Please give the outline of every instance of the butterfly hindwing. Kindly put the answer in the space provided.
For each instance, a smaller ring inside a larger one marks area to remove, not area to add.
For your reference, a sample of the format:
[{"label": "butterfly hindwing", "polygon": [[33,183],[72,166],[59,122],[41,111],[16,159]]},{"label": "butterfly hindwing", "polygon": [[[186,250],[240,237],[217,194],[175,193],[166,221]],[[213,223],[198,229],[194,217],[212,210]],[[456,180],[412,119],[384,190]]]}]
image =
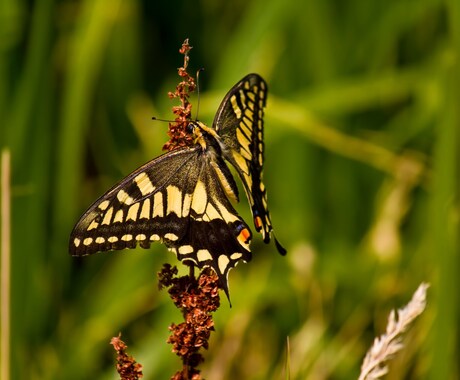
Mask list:
[{"label": "butterfly hindwing", "polygon": [[[180,246],[172,248],[181,261],[191,261],[199,267],[210,266],[215,270],[219,277],[220,282],[228,297],[227,275],[229,271],[241,260],[248,262],[251,258],[249,245],[251,238],[251,233],[249,228],[230,203],[220,182],[219,175],[210,161],[205,161],[194,191],[190,213],[190,220],[188,233],[182,238]],[[222,162],[223,166],[218,169],[230,174],[228,167]]]},{"label": "butterfly hindwing", "polygon": [[[224,156],[236,169],[243,183],[252,211],[256,230],[262,233],[265,242],[269,243],[272,226],[267,205],[267,196],[265,187],[262,179],[263,175],[264,152],[263,133],[263,117],[267,94],[267,84],[258,74],[249,74],[234,86],[225,97],[218,110],[213,125],[223,143],[225,148],[223,152]],[[286,250],[275,240],[278,250],[284,254]]]}]

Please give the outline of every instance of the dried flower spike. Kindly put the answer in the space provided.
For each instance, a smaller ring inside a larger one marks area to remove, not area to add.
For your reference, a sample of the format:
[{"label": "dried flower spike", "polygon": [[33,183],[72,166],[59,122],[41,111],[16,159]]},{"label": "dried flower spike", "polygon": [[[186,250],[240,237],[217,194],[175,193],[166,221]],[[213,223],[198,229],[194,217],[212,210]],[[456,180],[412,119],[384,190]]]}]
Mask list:
[{"label": "dried flower spike", "polygon": [[180,309],[184,317],[184,322],[177,325],[173,323],[169,328],[171,334],[167,342],[173,345],[172,351],[182,359],[183,369],[175,374],[172,379],[193,379],[197,380],[201,379],[200,372],[196,367],[204,360],[199,351],[202,347],[207,349],[209,344],[208,341],[211,333],[214,329],[214,324],[211,313],[218,309],[220,302],[218,290],[218,278],[216,274],[209,270],[204,270],[200,275],[198,280],[191,276],[176,277],[177,273],[177,269],[166,263],[159,275],[159,283],[160,288],[169,288],[168,292],[175,305]]},{"label": "dried flower spike", "polygon": [[182,67],[178,68],[178,73],[182,80],[176,87],[175,92],[169,92],[168,95],[171,99],[175,98],[179,98],[181,105],[173,107],[173,112],[176,116],[174,122],[170,123],[168,133],[170,140],[163,146],[163,150],[169,151],[182,146],[191,146],[193,143],[193,137],[185,131],[191,119],[191,112],[192,106],[189,100],[190,93],[195,91],[196,87],[195,79],[187,73],[187,69],[189,61],[189,53],[192,48],[189,44],[188,38],[186,39],[179,50],[180,53],[184,55],[184,62]]},{"label": "dried flower spike", "polygon": [[121,339],[121,333],[116,337],[112,337],[110,344],[113,346],[117,353],[117,370],[120,376],[120,380],[137,380],[143,377],[142,369],[142,365],[136,362],[134,358],[126,353],[127,346]]}]

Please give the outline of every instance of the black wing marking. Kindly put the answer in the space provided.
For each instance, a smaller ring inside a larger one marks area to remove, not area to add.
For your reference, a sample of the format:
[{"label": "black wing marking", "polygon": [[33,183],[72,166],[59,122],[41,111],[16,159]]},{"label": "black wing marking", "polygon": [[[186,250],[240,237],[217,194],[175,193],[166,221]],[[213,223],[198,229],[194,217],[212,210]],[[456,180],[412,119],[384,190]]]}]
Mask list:
[{"label": "black wing marking", "polygon": [[[227,94],[218,109],[213,125],[224,145],[223,155],[235,167],[243,183],[251,208],[254,220],[254,224],[257,231],[262,233],[264,242],[269,243],[272,230],[272,225],[268,209],[266,190],[262,180],[263,174],[264,151],[263,134],[263,110],[266,104],[267,90],[267,83],[258,74],[249,74],[234,86]],[[282,255],[287,252],[275,238],[275,242],[278,250]]]},{"label": "black wing marking", "polygon": [[[240,260],[249,261],[251,257],[249,246],[251,235],[248,227],[231,205],[219,180],[216,171],[211,162],[212,156],[202,151],[201,146],[177,150],[167,153],[147,163],[129,175],[100,198],[86,211],[71,233],[69,248],[71,254],[77,256],[88,255],[99,251],[118,250],[125,248],[133,248],[137,245],[147,249],[153,241],[161,241],[176,254],[179,260],[192,263],[200,268],[208,266],[214,269],[218,275],[220,283],[228,296],[227,274]],[[223,171],[230,174],[228,167],[218,166]]]}]

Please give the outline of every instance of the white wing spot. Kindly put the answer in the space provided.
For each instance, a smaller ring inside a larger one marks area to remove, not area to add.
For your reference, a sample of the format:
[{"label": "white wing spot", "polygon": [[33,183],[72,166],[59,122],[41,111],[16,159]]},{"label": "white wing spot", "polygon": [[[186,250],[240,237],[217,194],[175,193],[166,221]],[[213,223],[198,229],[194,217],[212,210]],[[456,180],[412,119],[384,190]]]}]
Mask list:
[{"label": "white wing spot", "polygon": [[252,155],[247,151],[243,149],[240,149],[239,154],[247,160],[250,161],[252,161]]},{"label": "white wing spot", "polygon": [[137,219],[138,212],[140,205],[139,203],[134,203],[128,210],[126,220],[132,219],[130,220],[136,221]]},{"label": "white wing spot", "polygon": [[144,172],[142,172],[133,179],[136,183],[140,192],[144,196],[148,195],[155,191],[155,187],[152,183],[148,175]]},{"label": "white wing spot", "polygon": [[117,211],[114,218],[113,223],[122,222],[123,222],[123,209],[122,211],[121,209]]},{"label": "white wing spot", "polygon": [[74,242],[75,247],[79,247],[79,246],[81,242],[82,241],[78,238],[76,238],[75,237]]},{"label": "white wing spot", "polygon": [[167,192],[167,210],[166,214],[169,215],[170,213],[174,213],[178,216],[182,215],[181,214],[182,208],[182,194],[179,188],[175,186],[171,185],[169,185],[166,190]]},{"label": "white wing spot", "polygon": [[251,124],[252,126],[252,120],[253,122],[252,118],[250,118],[245,115],[243,118],[243,123],[244,121],[245,125],[249,127]]},{"label": "white wing spot", "polygon": [[198,261],[202,262],[205,261],[212,260],[212,257],[209,251],[205,249],[201,249],[197,251],[197,255]]},{"label": "white wing spot", "polygon": [[242,149],[246,150],[249,155],[250,153],[250,149],[249,144],[250,146],[250,142],[248,139],[243,133],[239,127],[236,131],[236,136],[238,141],[241,148],[240,150],[242,150]]},{"label": "white wing spot", "polygon": [[90,224],[87,229],[87,231],[98,228],[99,227],[99,223],[97,223],[94,219]]},{"label": "white wing spot", "polygon": [[264,159],[263,158],[263,154],[261,153],[259,153],[258,158],[258,162],[261,167],[263,164]]},{"label": "white wing spot", "polygon": [[227,256],[222,254],[222,255],[219,256],[218,261],[218,266],[221,273],[225,273],[228,265],[230,261],[228,257]]},{"label": "white wing spot", "polygon": [[164,238],[169,240],[174,241],[178,240],[179,237],[176,234],[172,233],[168,233],[166,234],[165,234]]},{"label": "white wing spot", "polygon": [[121,239],[121,240],[126,241],[131,241],[133,239],[133,235],[129,234],[126,234],[122,236]]},{"label": "white wing spot", "polygon": [[233,260],[237,260],[241,258],[242,256],[242,254],[237,252],[238,253],[234,253],[229,257]]},{"label": "white wing spot", "polygon": [[145,239],[147,238],[145,234],[139,234],[136,236],[136,240],[139,241],[147,240]]},{"label": "white wing spot", "polygon": [[237,103],[237,100],[235,95],[233,95],[230,99],[231,104],[233,108],[233,110],[235,114],[238,119],[241,118],[242,114],[242,112]]},{"label": "white wing spot", "polygon": [[248,108],[246,108],[244,112],[245,116],[252,121],[253,119],[253,112]]},{"label": "white wing spot", "polygon": [[240,170],[242,170],[245,174],[249,174],[249,171],[246,159],[241,156],[238,152],[234,151],[232,151],[233,158],[234,158]]},{"label": "white wing spot", "polygon": [[154,234],[150,236],[150,240],[153,241],[158,241],[160,240],[160,236],[158,234]]},{"label": "white wing spot", "polygon": [[110,201],[106,200],[105,200],[99,204],[98,208],[103,211],[105,211],[108,207],[110,205]]},{"label": "white wing spot", "polygon": [[129,196],[130,195],[123,190],[119,190],[118,194],[117,195],[117,199],[118,199],[120,203],[124,204],[129,205],[133,204],[135,202],[133,198]]},{"label": "white wing spot", "polygon": [[245,93],[244,91],[240,89],[239,92],[240,96],[241,104],[245,105],[246,103],[246,98]]},{"label": "white wing spot", "polygon": [[247,136],[251,136],[251,130],[249,126],[250,125],[253,123],[247,124],[245,122],[241,122],[240,121],[239,126],[243,133]]},{"label": "white wing spot", "polygon": [[87,246],[90,246],[88,245],[92,244],[93,240],[93,238],[88,237],[90,238],[86,238],[83,240],[83,244]]},{"label": "white wing spot", "polygon": [[262,140],[260,140],[258,146],[260,152],[263,152],[264,148],[264,146]]},{"label": "white wing spot", "polygon": [[105,238],[103,237],[97,237],[95,240],[95,241],[97,244],[101,244],[105,242]]},{"label": "white wing spot", "polygon": [[105,225],[109,225],[111,221],[113,213],[113,207],[111,207],[105,214],[101,224]]},{"label": "white wing spot", "polygon": [[184,255],[192,253],[194,250],[192,246],[190,245],[183,245],[178,248],[178,253],[182,255]]},{"label": "white wing spot", "polygon": [[262,199],[262,202],[265,210],[267,210],[268,207],[266,197],[265,195]]},{"label": "white wing spot", "polygon": [[198,181],[193,194],[193,198],[192,202],[191,207],[197,214],[201,215],[205,212],[207,201],[208,203],[207,196],[207,195],[205,187],[202,181]]},{"label": "white wing spot", "polygon": [[184,196],[182,210],[182,217],[186,217],[189,215],[190,211],[191,204],[192,200],[192,194],[185,193]]},{"label": "white wing spot", "polygon": [[114,243],[118,241],[119,240],[118,237],[114,236],[112,236],[107,239],[110,243]]},{"label": "white wing spot", "polygon": [[149,219],[150,217],[150,200],[148,197],[142,204],[142,210],[141,208],[140,218]]},{"label": "white wing spot", "polygon": [[163,217],[164,213],[163,208],[163,195],[161,192],[157,192],[156,194],[155,192],[153,203],[153,218],[158,217]]}]

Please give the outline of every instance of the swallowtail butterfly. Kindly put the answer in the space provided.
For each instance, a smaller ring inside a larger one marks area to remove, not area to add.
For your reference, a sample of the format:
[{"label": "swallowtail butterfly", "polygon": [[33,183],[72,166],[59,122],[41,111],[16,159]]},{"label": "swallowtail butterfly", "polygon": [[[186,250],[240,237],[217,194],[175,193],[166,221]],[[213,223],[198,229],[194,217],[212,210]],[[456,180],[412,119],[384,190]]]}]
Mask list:
[{"label": "swallowtail butterfly", "polygon": [[[262,172],[264,157],[263,128],[263,110],[266,104],[267,90],[266,82],[257,74],[249,74],[236,84],[224,98],[218,110],[211,129],[199,121],[190,121],[186,131],[194,136],[195,145],[178,148],[162,155],[143,165],[114,186],[89,207],[73,229],[70,239],[70,253],[75,256],[84,256],[100,251],[117,250],[139,246],[147,249],[152,242],[159,241],[165,244],[181,261],[201,268],[210,267],[218,274],[220,284],[228,296],[228,272],[241,260],[247,262],[251,259],[250,244],[252,235],[250,229],[231,204],[230,200],[238,201],[238,190],[234,179],[225,161],[233,164],[242,182],[251,207],[255,229],[262,234],[265,243],[269,243],[272,233],[272,226],[267,206],[266,190],[262,180]],[[278,251],[283,255],[287,252],[274,237]]]}]

